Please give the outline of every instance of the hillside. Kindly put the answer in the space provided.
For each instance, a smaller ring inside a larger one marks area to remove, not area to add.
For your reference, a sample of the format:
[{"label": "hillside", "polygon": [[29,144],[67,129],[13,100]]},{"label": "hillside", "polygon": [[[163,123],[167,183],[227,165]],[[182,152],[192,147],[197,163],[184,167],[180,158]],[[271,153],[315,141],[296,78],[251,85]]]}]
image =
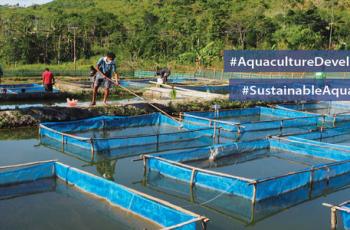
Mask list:
[{"label": "hillside", "polygon": [[143,0],[139,1],[127,0],[108,1],[104,0],[78,0],[74,1],[64,0],[56,0],[48,4],[23,8],[0,7],[0,61],[7,63],[21,63],[25,64],[42,63],[59,63],[72,61],[74,44],[74,30],[76,34],[77,57],[81,60],[90,58],[110,50],[114,50],[121,61],[133,65],[140,62],[161,63],[172,61],[179,64],[194,65],[196,59],[201,61],[201,65],[207,66],[220,63],[223,49],[348,49],[350,45],[348,29],[350,24],[350,1],[320,0],[315,1],[291,0],[249,0],[245,1],[239,0]]}]

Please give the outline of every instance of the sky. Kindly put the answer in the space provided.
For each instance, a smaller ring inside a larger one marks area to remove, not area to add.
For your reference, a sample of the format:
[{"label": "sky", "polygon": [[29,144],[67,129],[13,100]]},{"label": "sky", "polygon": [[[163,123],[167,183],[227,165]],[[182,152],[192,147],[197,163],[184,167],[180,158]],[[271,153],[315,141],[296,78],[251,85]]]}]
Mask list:
[{"label": "sky", "polygon": [[5,4],[12,5],[16,5],[18,2],[20,6],[29,6],[35,4],[42,4],[47,3],[53,0],[0,0],[0,5],[7,5]]}]

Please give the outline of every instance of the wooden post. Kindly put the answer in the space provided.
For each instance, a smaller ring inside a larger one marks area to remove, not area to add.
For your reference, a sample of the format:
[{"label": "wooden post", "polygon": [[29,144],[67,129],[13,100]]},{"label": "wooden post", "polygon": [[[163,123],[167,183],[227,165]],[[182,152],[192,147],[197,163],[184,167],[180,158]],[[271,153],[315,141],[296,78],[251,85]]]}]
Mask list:
[{"label": "wooden post", "polygon": [[310,184],[309,197],[311,200],[312,195],[313,185],[314,168],[315,167],[311,167],[310,172],[309,184]]},{"label": "wooden post", "polygon": [[284,134],[283,133],[283,120],[281,120],[280,123],[280,135]]},{"label": "wooden post", "polygon": [[240,125],[236,126],[238,127],[237,134],[237,140],[236,138],[237,142],[240,138],[241,132],[241,126]]},{"label": "wooden post", "polygon": [[216,134],[216,123],[214,120],[214,127],[213,140],[213,144],[215,144]]},{"label": "wooden post", "polygon": [[93,138],[90,138],[91,150],[91,160],[94,161],[94,159],[95,151]]},{"label": "wooden post", "polygon": [[257,185],[256,181],[254,184],[253,182],[253,187],[254,185],[253,190],[253,195],[252,204],[255,205],[256,201],[257,186]]},{"label": "wooden post", "polygon": [[144,173],[144,177],[146,177],[147,171],[147,161],[145,160],[147,160],[145,156],[146,155],[142,155],[143,161]]},{"label": "wooden post", "polygon": [[217,140],[217,144],[220,144],[221,128],[220,126],[218,129],[218,134],[217,138],[218,136]]},{"label": "wooden post", "polygon": [[159,149],[159,133],[157,133],[157,137],[156,150],[158,153]]},{"label": "wooden post", "polygon": [[64,135],[62,132],[62,152],[64,152],[65,140],[64,139]]},{"label": "wooden post", "polygon": [[336,209],[337,208],[333,207],[331,209],[331,230],[336,230],[337,224],[337,218]]},{"label": "wooden post", "polygon": [[194,167],[192,170],[192,172],[190,182],[190,188],[192,189],[195,184],[195,177],[196,171]]}]

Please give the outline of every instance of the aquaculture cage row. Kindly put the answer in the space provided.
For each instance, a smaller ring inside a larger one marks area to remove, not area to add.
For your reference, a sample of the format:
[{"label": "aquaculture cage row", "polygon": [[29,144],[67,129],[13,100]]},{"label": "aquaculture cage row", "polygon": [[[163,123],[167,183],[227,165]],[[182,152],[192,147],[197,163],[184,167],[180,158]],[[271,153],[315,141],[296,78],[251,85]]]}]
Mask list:
[{"label": "aquaculture cage row", "polygon": [[[0,203],[4,204],[8,200],[44,192],[51,192],[55,190],[55,181],[62,181],[71,187],[92,195],[107,202],[111,205],[119,208],[125,212],[130,213],[142,219],[144,223],[148,222],[152,222],[152,228],[163,229],[197,229],[203,227],[207,219],[174,205],[169,203],[115,183],[61,163],[56,161],[44,161],[42,162],[36,162],[18,165],[0,167]],[[141,229],[146,226],[140,226]]]},{"label": "aquaculture cage row", "polygon": [[212,145],[215,141],[214,132],[212,128],[206,127],[200,127],[187,123],[180,123],[170,118],[159,113],[127,117],[114,116],[110,117],[106,116],[82,120],[67,122],[56,122],[44,123],[40,125],[40,132],[41,142],[45,145],[55,146],[65,152],[75,152],[85,159],[94,160],[98,153],[112,157],[117,157],[169,150],[191,148]]},{"label": "aquaculture cage row", "polygon": [[292,112],[287,110],[263,107],[255,107],[246,109],[226,110],[215,112],[200,112],[184,113],[182,123],[159,113],[127,117],[115,116],[104,116],[88,119],[66,122],[52,122],[40,124],[40,135],[41,143],[47,146],[76,156],[87,161],[93,161],[103,157],[118,157],[165,151],[180,149],[187,149],[234,142],[263,139],[268,136],[303,133],[311,132],[319,127],[323,116],[296,111]]},{"label": "aquaculture cage row", "polygon": [[301,133],[309,132],[316,129],[321,126],[322,126],[325,116],[316,114],[311,114],[299,111],[292,111],[285,109],[281,109],[257,106],[253,108],[238,109],[232,110],[222,110],[215,112],[187,112],[182,115],[183,121],[193,124],[207,127],[220,128],[220,137],[234,139],[235,141],[242,140],[251,140],[260,139],[268,136]]},{"label": "aquaculture cage row", "polygon": [[268,198],[253,204],[251,200],[238,196],[232,194],[224,193],[220,191],[208,189],[200,187],[191,187],[186,183],[179,180],[162,175],[155,171],[148,171],[144,178],[144,183],[146,184],[147,188],[160,193],[164,193],[169,196],[189,202],[195,205],[199,205],[206,209],[213,211],[235,219],[245,224],[254,224],[282,211],[300,204],[305,203],[323,196],[339,191],[345,190],[350,182],[350,174],[344,174],[332,178],[332,183],[327,185],[325,182],[316,182],[312,184],[312,190],[308,185],[282,194],[278,196]]},{"label": "aquaculture cage row", "polygon": [[[196,186],[242,197],[251,200],[252,203],[283,194],[308,185],[311,191],[313,183],[325,181],[326,184],[333,184],[332,178],[350,172],[350,157],[349,153],[330,147],[311,143],[307,143],[281,138],[273,138],[268,140],[262,140],[251,142],[242,142],[233,144],[221,145],[198,149],[191,151],[178,152],[170,154],[162,154],[144,155],[144,161],[148,171],[156,171],[162,175],[188,183],[190,187]],[[285,166],[279,168],[277,163],[271,173],[264,176],[258,171],[247,171],[242,173],[242,169],[247,168],[245,164],[254,161],[258,161],[256,167],[264,167],[266,170],[266,163],[261,159],[275,157],[274,163],[291,162],[294,164],[299,164],[299,168],[289,168]],[[214,166],[209,164],[215,162]],[[229,168],[225,167],[229,164]],[[239,170],[235,170],[238,166]]]},{"label": "aquaculture cage row", "polygon": [[[40,135],[42,144],[67,152],[74,152],[75,155],[88,161],[98,161],[105,158],[117,158],[134,155],[141,155],[144,162],[145,182],[153,188],[181,195],[200,205],[229,213],[249,224],[262,219],[281,210],[317,197],[327,192],[342,188],[350,183],[350,144],[349,139],[350,135],[346,105],[340,112],[329,107],[336,108],[339,104],[309,103],[301,105],[286,104],[274,107],[262,107],[206,112],[190,112],[182,114],[180,122],[158,113],[130,117],[116,116],[111,117],[105,116],[77,121],[44,123],[40,125]],[[226,204],[232,200],[239,200],[239,204],[231,208]],[[329,109],[327,114],[323,108]],[[333,111],[337,112],[335,117]]]},{"label": "aquaculture cage row", "polygon": [[291,111],[300,111],[305,112],[311,115],[315,115],[315,114],[324,116],[325,122],[325,126],[330,127],[334,127],[338,125],[341,125],[341,123],[348,122],[350,121],[350,104],[345,104],[341,102],[315,102],[313,103],[288,104],[284,104],[276,106],[276,108],[283,109]]}]

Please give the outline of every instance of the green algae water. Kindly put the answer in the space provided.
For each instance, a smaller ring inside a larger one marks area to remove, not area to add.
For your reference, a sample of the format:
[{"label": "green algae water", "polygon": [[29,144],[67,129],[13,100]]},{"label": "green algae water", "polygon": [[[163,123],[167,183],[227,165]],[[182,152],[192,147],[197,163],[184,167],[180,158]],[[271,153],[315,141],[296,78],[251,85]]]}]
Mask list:
[{"label": "green algae water", "polygon": [[[80,160],[72,155],[66,155],[59,151],[42,146],[38,146],[37,128],[15,130],[4,130],[0,132],[0,165],[6,165],[43,160],[56,159],[64,163],[117,182],[121,184],[167,201],[209,218],[208,229],[230,229],[269,230],[273,229],[300,230],[310,230],[330,229],[330,212],[328,208],[322,206],[323,202],[337,204],[350,199],[350,188],[346,187],[333,191],[316,195],[310,199],[302,199],[298,202],[286,205],[282,198],[273,200],[271,204],[259,204],[256,216],[263,210],[268,213],[260,218],[242,218],[242,214],[237,215],[237,206],[240,212],[244,212],[244,217],[251,211],[248,201],[232,196],[225,196],[212,191],[204,190],[195,190],[195,197],[191,196],[188,184],[180,184],[180,189],[170,180],[166,180],[157,174],[152,178],[144,177],[142,161],[133,161],[136,157],[129,157],[111,160],[106,159],[97,163],[88,163]],[[104,229],[103,225],[97,226],[95,223],[107,224],[105,230],[110,224],[116,225],[114,229],[123,229],[125,222],[118,222],[118,218],[113,219],[110,213],[105,211],[111,207],[102,204],[101,211],[88,213],[80,216],[82,222],[91,223],[89,229]],[[14,218],[24,226],[23,213],[16,206],[30,204],[26,197],[12,207],[8,207],[11,213],[10,218]],[[244,169],[255,175],[259,173],[255,167],[247,165]],[[53,209],[57,215],[66,217],[62,208]],[[85,207],[83,202],[75,203],[66,197],[65,200],[74,205]],[[92,220],[91,215],[99,215],[100,220]],[[139,219],[131,216],[132,223],[138,223]],[[77,212],[70,212],[69,216],[74,215],[78,219]],[[61,196],[57,191],[52,195]],[[274,165],[266,165],[266,167],[274,167]],[[92,202],[89,197],[86,202]],[[297,191],[303,194],[304,190]],[[25,229],[38,229],[25,227]],[[340,181],[346,180],[340,177]],[[0,202],[0,210],[3,206]],[[0,229],[4,229],[0,224]],[[1,221],[6,220],[2,217]],[[269,212],[270,208],[274,210]]]}]

